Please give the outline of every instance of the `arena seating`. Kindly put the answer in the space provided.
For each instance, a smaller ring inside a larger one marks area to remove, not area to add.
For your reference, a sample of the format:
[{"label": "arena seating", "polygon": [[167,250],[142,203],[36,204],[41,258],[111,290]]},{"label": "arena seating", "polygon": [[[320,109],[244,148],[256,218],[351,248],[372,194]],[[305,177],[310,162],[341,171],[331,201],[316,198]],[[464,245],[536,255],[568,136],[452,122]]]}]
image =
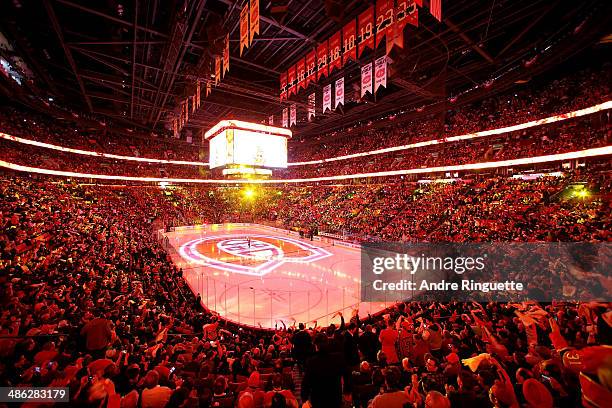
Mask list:
[{"label": "arena seating", "polygon": [[[243,221],[239,187],[172,186],[168,188],[133,183],[101,185],[3,170],[0,180],[0,282],[2,290],[0,386],[68,386],[73,406],[141,407],[297,407],[310,398],[321,406],[387,406],[376,394],[385,385],[388,397],[413,407],[575,407],[585,399],[610,395],[612,312],[608,303],[399,303],[373,316],[341,316],[340,324],[321,328],[314,321],[268,330],[238,327],[206,309],[184,280],[157,237],[156,230],[178,225]],[[453,242],[562,241],[610,242],[612,227],[610,196],[612,189],[609,162],[527,180],[499,174],[472,174],[442,182],[390,178],[384,183],[324,184],[259,187],[249,217],[280,227],[337,234],[353,241]],[[442,135],[431,121],[413,122],[387,118],[382,129],[373,124],[320,137],[328,142],[293,147],[291,160],[321,158],[493,128],[584,107],[610,99],[609,80],[601,81],[601,72],[581,73],[532,91],[515,91],[449,112]],[[338,165],[289,167],[281,177],[302,177],[528,157],[610,145],[608,112],[482,139],[431,146],[398,153],[343,161]],[[197,146],[156,141],[109,139],[97,130],[76,129],[81,138],[65,135],[75,127],[13,108],[0,113],[0,131],[33,140],[107,153],[179,160],[202,160]],[[0,139],[1,160],[43,168],[104,174],[208,178],[205,167],[134,162],[67,153]],[[328,392],[326,377],[342,378],[342,395]],[[589,196],[567,196],[563,194],[575,183],[583,185]],[[313,355],[319,363],[318,371],[305,361]]]}]

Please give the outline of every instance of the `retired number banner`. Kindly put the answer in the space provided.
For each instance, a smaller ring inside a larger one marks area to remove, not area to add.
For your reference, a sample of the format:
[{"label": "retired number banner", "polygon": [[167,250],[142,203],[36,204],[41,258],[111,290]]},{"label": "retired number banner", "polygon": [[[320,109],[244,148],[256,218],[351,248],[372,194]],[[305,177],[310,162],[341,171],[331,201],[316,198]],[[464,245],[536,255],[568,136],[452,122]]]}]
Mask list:
[{"label": "retired number banner", "polygon": [[328,41],[326,40],[318,46],[316,50],[317,60],[317,80],[319,80],[323,77],[327,76],[328,62]]},{"label": "retired number banner", "polygon": [[376,0],[376,48],[379,45],[385,35],[390,36],[392,35],[392,28],[394,20],[394,0]]},{"label": "retired number banner", "polygon": [[240,54],[242,57],[243,49],[248,48],[249,42],[249,4],[247,3],[241,11],[240,16]]},{"label": "retired number banner", "polygon": [[259,0],[250,0],[250,25],[249,44],[252,44],[253,39],[255,34],[259,34],[259,22],[260,18],[259,13]]},{"label": "retired number banner", "polygon": [[361,98],[368,92],[372,93],[372,63],[369,63],[361,67]]},{"label": "retired number banner", "polygon": [[301,60],[297,62],[296,67],[297,72],[298,90],[300,89],[304,89],[306,87],[305,78],[306,78],[305,71],[305,61],[306,60],[302,59]]},{"label": "retired number banner", "polygon": [[329,64],[329,73],[331,74],[332,70],[336,68],[339,69],[342,67],[342,63],[341,50],[342,50],[341,33],[339,30],[337,33],[332,36],[329,40],[329,57],[330,55]]},{"label": "retired number banner", "polygon": [[312,82],[316,82],[317,65],[316,54],[314,50],[308,54],[307,53],[306,60],[306,75],[307,73],[306,86],[308,86]]},{"label": "retired number banner", "polygon": [[223,76],[225,76],[225,73],[229,71],[230,53],[230,43],[229,32],[226,36],[225,40],[225,44],[223,56]]},{"label": "retired number banner", "polygon": [[297,85],[296,76],[296,67],[295,65],[291,67],[290,67],[288,71],[288,97],[289,97],[294,94],[296,94],[296,83]]},{"label": "retired number banner", "polygon": [[354,19],[348,23],[344,26],[343,31],[343,64],[347,63],[349,59],[356,60],[357,58],[356,52],[357,50],[357,39],[356,20]]},{"label": "retired number banner", "polygon": [[359,15],[358,20],[358,42],[359,44],[358,57],[361,57],[366,48],[374,49],[374,7],[372,6]]},{"label": "retired number banner", "polygon": [[331,84],[329,84],[324,87],[323,96],[323,112],[324,114],[327,110],[331,110]]},{"label": "retired number banner", "polygon": [[341,77],[336,81],[335,86],[335,103],[334,108],[337,108],[340,104],[344,105],[344,77]]},{"label": "retired number banner", "polygon": [[280,101],[286,100],[287,98],[287,74],[286,72],[280,74]]}]

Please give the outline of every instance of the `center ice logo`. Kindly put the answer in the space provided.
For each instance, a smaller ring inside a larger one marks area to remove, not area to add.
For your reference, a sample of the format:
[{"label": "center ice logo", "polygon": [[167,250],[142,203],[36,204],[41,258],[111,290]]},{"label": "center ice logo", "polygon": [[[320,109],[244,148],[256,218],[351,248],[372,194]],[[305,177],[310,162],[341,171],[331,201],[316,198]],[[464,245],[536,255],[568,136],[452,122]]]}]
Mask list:
[{"label": "center ice logo", "polygon": [[229,240],[224,240],[217,243],[217,247],[221,250],[230,254],[233,255],[245,258],[250,258],[266,260],[269,259],[277,259],[283,257],[283,251],[271,243],[252,239],[227,239]]},{"label": "center ice logo", "polygon": [[331,253],[324,249],[296,239],[285,237],[262,235],[254,235],[249,237],[230,235],[217,235],[219,236],[204,237],[187,242],[179,248],[179,252],[183,258],[192,263],[223,271],[254,276],[264,276],[285,263],[310,263],[331,256]]}]

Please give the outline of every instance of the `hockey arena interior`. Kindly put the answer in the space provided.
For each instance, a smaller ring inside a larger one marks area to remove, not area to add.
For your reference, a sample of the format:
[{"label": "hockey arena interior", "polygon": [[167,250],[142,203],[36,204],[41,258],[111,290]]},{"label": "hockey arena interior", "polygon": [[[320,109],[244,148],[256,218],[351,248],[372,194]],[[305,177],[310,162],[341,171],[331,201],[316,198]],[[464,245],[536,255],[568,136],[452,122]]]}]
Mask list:
[{"label": "hockey arena interior", "polygon": [[272,408],[497,408],[610,407],[612,399],[612,91],[612,1],[511,0],[5,0],[0,7],[0,407],[203,408],[213,407]]}]

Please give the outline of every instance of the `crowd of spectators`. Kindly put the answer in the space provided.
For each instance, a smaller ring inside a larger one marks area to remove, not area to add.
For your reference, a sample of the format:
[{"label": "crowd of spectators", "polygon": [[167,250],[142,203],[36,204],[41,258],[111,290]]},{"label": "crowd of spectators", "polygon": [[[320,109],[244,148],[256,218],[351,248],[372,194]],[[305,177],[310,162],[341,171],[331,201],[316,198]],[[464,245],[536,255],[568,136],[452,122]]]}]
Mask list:
[{"label": "crowd of spectators", "polygon": [[[334,323],[321,328],[316,322],[297,322],[291,327],[263,330],[237,326],[204,307],[199,294],[192,292],[155,232],[173,225],[251,221],[320,233],[338,234],[355,241],[454,242],[611,241],[610,166],[596,172],[588,168],[559,177],[519,178],[474,175],[448,182],[419,183],[394,177],[377,184],[262,187],[245,199],[239,187],[108,185],[81,184],[57,178],[33,177],[7,172],[0,177],[0,386],[68,387],[72,406],[123,407],[310,407],[475,407],[606,407],[612,396],[612,309],[609,303],[409,302],[397,304],[375,315],[334,316]],[[583,72],[535,89],[497,97],[449,112],[439,132],[434,121],[405,122],[401,117],[391,125],[372,124],[316,145],[301,145],[291,153],[292,160],[309,160],[514,124],[607,101],[610,87],[599,72]],[[329,166],[290,168],[283,176],[308,176],[516,158],[609,145],[610,125],[605,113],[487,138],[439,145]],[[13,135],[88,150],[166,159],[197,160],[201,157],[198,146],[152,139],[123,140],[95,129],[75,129],[66,123],[9,109],[0,113],[0,130]],[[1,160],[53,169],[109,174],[181,177],[210,177],[201,167],[148,164],[77,155],[0,140]],[[609,282],[601,281],[593,285],[609,292]]]},{"label": "crowd of spectators", "polygon": [[[583,71],[542,85],[523,90],[516,90],[451,110],[443,119],[428,117],[416,120],[393,117],[358,127],[347,129],[306,142],[289,143],[289,162],[307,161],[436,139],[517,124],[594,105],[610,99],[609,81],[602,80],[610,75],[605,67],[600,71]],[[275,177],[286,178],[315,177],[387,170],[409,169],[521,158],[567,152],[610,145],[612,134],[609,110],[581,117],[493,136],[438,144],[382,154],[311,165],[291,166],[285,170],[274,170]],[[13,135],[63,146],[105,153],[151,158],[208,162],[207,147],[175,140],[134,137],[129,139],[105,130],[84,129],[75,124],[13,109],[5,109],[0,115],[0,131]],[[57,170],[114,175],[171,178],[219,178],[221,173],[211,171],[205,166],[147,163],[81,155],[28,145],[0,139],[3,159],[19,164]]]},{"label": "crowd of spectators", "polygon": [[[611,391],[612,352],[609,347],[611,314],[609,303],[522,303],[418,302],[400,303],[375,316],[351,316],[327,327],[318,327],[314,321],[269,331],[240,328],[224,321],[202,306],[152,232],[158,215],[180,211],[162,189],[154,199],[152,188],[116,188],[5,177],[0,185],[0,283],[3,287],[0,380],[3,386],[66,386],[74,406],[169,407],[181,406],[294,407],[306,402],[314,407],[364,406],[379,407],[545,407],[604,406]],[[551,181],[529,183],[493,180],[479,184],[477,188],[517,202],[532,202],[535,192],[552,191],[559,185]],[[450,185],[421,188],[420,199],[436,194],[447,195]],[[576,239],[606,240],[610,237],[593,232],[589,237],[577,235]],[[363,192],[342,197],[363,202],[368,196]],[[553,207],[551,217],[564,217],[563,208]],[[597,231],[595,224],[586,224],[587,230]],[[183,202],[184,190],[174,192]],[[478,208],[474,200],[464,206]],[[280,197],[294,194],[284,190]]]}]

